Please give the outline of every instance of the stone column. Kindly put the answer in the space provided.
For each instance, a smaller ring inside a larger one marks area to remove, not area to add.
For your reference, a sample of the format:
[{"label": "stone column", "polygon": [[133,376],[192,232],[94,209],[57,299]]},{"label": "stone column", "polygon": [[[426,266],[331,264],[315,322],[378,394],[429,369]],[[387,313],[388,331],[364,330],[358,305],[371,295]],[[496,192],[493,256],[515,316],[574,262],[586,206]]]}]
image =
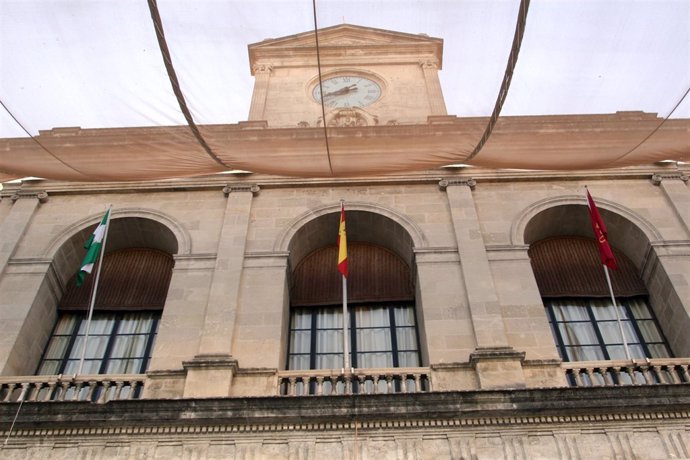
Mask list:
[{"label": "stone column", "polygon": [[0,277],[5,269],[9,260],[13,254],[31,219],[39,203],[45,203],[48,198],[47,192],[41,192],[27,193],[19,192],[11,197],[13,204],[9,213],[0,225]]},{"label": "stone column", "polygon": [[688,234],[690,234],[690,191],[687,185],[689,177],[680,172],[671,173],[654,174],[651,179],[653,184],[661,187],[672,206],[676,214],[683,223]]},{"label": "stone column", "polygon": [[473,180],[444,180],[439,183],[440,188],[446,191],[457,244],[463,278],[477,347],[470,357],[470,362],[475,368],[481,388],[524,387],[525,381],[522,369],[523,353],[516,352],[509,346],[497,293],[493,279],[472,194],[477,183]]},{"label": "stone column", "polygon": [[182,363],[188,374],[185,383],[184,397],[219,397],[228,396],[233,377],[237,368],[237,362],[232,356],[233,335],[239,299],[240,285],[252,198],[259,190],[258,186],[239,185],[224,187],[223,192],[228,197],[222,225],[214,270],[201,335],[198,353],[193,360]]},{"label": "stone column", "polygon": [[254,68],[255,81],[248,119],[250,121],[263,120],[269,80],[272,68],[268,65],[259,65]]},{"label": "stone column", "polygon": [[431,110],[430,115],[447,115],[447,111],[444,100],[441,86],[438,74],[438,63],[434,61],[425,61],[420,64],[422,68],[426,84],[427,92]]}]

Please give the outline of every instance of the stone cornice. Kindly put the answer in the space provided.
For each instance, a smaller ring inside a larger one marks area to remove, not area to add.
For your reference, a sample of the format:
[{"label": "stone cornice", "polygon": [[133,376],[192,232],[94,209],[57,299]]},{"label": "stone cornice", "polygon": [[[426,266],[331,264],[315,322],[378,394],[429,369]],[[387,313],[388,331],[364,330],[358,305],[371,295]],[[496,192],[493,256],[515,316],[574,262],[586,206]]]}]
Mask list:
[{"label": "stone cornice", "polygon": [[[48,436],[98,436],[116,434],[211,433],[309,430],[322,431],[361,428],[412,428],[537,425],[602,423],[678,421],[687,424],[690,419],[690,384],[646,386],[530,389],[480,391],[310,397],[278,397],[111,401],[105,404],[79,402],[23,403],[21,416],[14,427],[13,437]],[[17,403],[0,403],[0,420],[12,420],[17,408]],[[3,424],[3,438],[7,435],[8,424]]]}]

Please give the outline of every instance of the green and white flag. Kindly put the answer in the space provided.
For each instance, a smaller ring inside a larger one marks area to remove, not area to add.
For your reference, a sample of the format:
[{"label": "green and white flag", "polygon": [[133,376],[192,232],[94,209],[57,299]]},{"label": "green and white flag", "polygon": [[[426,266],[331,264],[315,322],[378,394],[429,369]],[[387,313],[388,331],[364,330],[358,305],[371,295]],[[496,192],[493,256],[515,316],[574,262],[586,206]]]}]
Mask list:
[{"label": "green and white flag", "polygon": [[83,285],[87,275],[92,273],[95,263],[98,258],[102,245],[109,217],[110,209],[108,209],[105,214],[102,220],[88,240],[84,245],[87,252],[82,262],[80,270],[77,276],[76,282],[77,286]]}]

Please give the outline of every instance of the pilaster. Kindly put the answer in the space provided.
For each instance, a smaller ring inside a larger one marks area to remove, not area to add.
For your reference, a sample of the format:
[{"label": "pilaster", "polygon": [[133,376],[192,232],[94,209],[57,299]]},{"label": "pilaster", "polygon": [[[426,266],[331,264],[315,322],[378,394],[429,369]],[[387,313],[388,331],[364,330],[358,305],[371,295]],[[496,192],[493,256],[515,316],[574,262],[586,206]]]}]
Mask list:
[{"label": "pilaster", "polygon": [[651,178],[653,184],[661,187],[672,206],[676,214],[683,223],[690,237],[690,191],[687,184],[690,177],[679,171],[678,172],[654,174]]},{"label": "pilaster", "polygon": [[183,363],[187,373],[184,397],[198,397],[227,396],[237,367],[237,362],[232,356],[232,344],[239,299],[240,285],[252,198],[260,190],[257,185],[228,185],[223,190],[227,200],[219,241],[217,255],[208,298],[198,352],[193,360]]},{"label": "pilaster", "polygon": [[447,115],[447,111],[438,74],[438,63],[434,61],[428,60],[420,63],[424,76],[427,90],[427,94],[431,110],[430,115]]},{"label": "pilaster", "polygon": [[10,258],[14,252],[30,221],[39,203],[46,203],[49,195],[45,192],[39,192],[25,193],[20,191],[11,197],[13,204],[11,209],[6,217],[0,225],[0,277],[4,271]]},{"label": "pilaster", "polygon": [[268,85],[272,67],[268,65],[259,65],[254,68],[255,81],[248,119],[249,121],[262,120],[264,119],[264,115],[268,86]]},{"label": "pilaster", "polygon": [[476,370],[481,388],[512,387],[520,387],[526,385],[521,365],[524,354],[515,352],[509,345],[496,289],[493,279],[472,194],[477,183],[472,179],[444,179],[439,182],[439,187],[446,192],[460,258],[461,270],[464,282],[477,347],[470,360]]}]

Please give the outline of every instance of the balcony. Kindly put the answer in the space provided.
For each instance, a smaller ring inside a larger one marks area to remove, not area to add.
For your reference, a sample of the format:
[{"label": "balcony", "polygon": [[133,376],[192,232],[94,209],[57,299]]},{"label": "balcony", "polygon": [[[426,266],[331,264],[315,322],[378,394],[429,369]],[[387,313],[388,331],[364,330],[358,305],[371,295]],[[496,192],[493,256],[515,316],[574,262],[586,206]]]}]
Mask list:
[{"label": "balcony", "polygon": [[[280,371],[270,376],[268,382],[268,392],[257,396],[297,397],[310,396],[431,393],[435,391],[455,391],[480,390],[476,387],[464,387],[458,379],[459,388],[448,388],[448,377],[444,385],[438,382],[439,376],[434,369],[423,367],[409,368],[355,369],[350,374],[336,370],[312,370]],[[27,401],[35,402],[88,401],[95,403],[104,403],[115,400],[143,399],[148,375],[142,374],[123,375],[86,375],[77,377],[53,376],[26,376],[0,377],[0,403]],[[671,385],[690,384],[690,358],[673,358],[621,361],[565,362],[560,365],[563,372],[563,386],[578,387],[609,387]],[[468,367],[465,372],[473,372]],[[272,395],[269,388],[274,388]]]}]

